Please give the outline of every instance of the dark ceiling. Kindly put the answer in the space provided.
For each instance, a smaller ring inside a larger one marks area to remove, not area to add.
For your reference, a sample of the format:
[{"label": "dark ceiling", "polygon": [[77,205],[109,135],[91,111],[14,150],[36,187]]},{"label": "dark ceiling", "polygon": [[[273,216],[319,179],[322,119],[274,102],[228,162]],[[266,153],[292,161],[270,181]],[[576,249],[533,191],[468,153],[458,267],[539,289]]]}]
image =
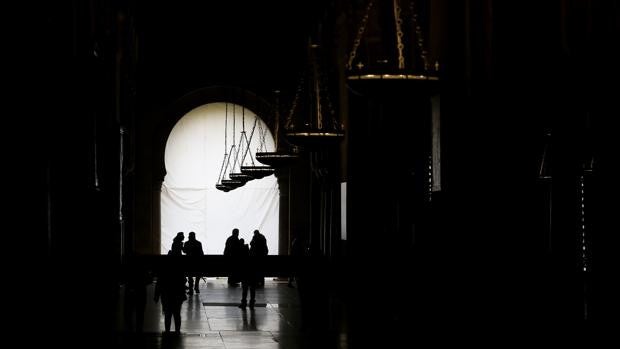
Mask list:
[{"label": "dark ceiling", "polygon": [[179,94],[206,86],[235,84],[252,89],[282,89],[293,88],[302,67],[305,52],[304,48],[321,7],[321,1],[252,1],[235,0],[231,1],[183,1],[151,2],[138,4],[136,8],[137,29],[140,41],[139,76],[144,87],[167,90],[173,94]]}]

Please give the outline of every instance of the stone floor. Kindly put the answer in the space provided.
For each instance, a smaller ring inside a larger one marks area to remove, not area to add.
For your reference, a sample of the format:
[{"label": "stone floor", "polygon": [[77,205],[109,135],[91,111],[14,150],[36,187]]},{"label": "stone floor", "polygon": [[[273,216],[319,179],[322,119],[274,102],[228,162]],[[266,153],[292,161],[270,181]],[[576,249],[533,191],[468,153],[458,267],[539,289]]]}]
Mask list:
[{"label": "stone floor", "polygon": [[257,289],[256,298],[257,304],[255,308],[243,310],[237,307],[241,298],[241,287],[228,287],[227,278],[203,278],[200,284],[200,294],[189,295],[182,308],[181,335],[163,335],[164,321],[161,311],[161,304],[153,301],[153,285],[148,286],[147,302],[142,333],[136,333],[133,318],[127,316],[122,301],[118,313],[118,342],[120,348],[217,348],[222,349],[255,348],[265,349],[276,348],[347,348],[345,335],[329,335],[305,330],[302,325],[301,311],[297,289],[288,287],[287,282],[267,278],[264,287]]}]

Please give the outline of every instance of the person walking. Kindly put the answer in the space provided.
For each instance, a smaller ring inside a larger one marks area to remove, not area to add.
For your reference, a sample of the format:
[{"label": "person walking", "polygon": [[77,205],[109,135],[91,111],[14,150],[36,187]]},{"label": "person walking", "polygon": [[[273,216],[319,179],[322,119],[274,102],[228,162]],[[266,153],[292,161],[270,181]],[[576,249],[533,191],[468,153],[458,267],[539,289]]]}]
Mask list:
[{"label": "person walking", "polygon": [[[174,318],[175,328],[175,333],[180,335],[181,321],[181,316],[180,314],[182,303],[187,299],[185,291],[185,277],[183,272],[176,270],[173,266],[167,265],[158,273],[157,282],[155,286],[154,301],[157,303],[160,299],[164,316],[165,335],[170,333],[172,318]],[[168,254],[173,255],[170,251]]]},{"label": "person walking", "polygon": [[[186,255],[191,257],[202,256],[204,255],[203,247],[201,242],[197,240],[195,236],[195,232],[191,231],[193,232],[189,232],[188,239],[183,246],[183,251]],[[201,276],[198,272],[197,274],[187,276],[188,284],[188,292],[191,296],[195,292],[196,294],[200,293],[199,288],[199,283]]]},{"label": "person walking", "polygon": [[[231,235],[227,239],[225,244],[224,255],[230,257],[236,257],[231,259],[229,267],[234,270],[237,264],[237,258],[236,258],[239,254],[241,246],[239,236],[239,229],[234,228]],[[231,272],[228,278],[228,285],[236,287],[240,281],[239,273]]]},{"label": "person walking", "polygon": [[238,307],[244,310],[248,304],[247,300],[248,290],[250,294],[250,300],[249,305],[250,309],[253,309],[255,304],[256,284],[256,274],[253,269],[253,265],[249,257],[252,256],[250,249],[243,239],[240,239],[240,246],[239,259],[241,263],[244,267],[240,275],[241,279],[242,289],[242,297],[240,305]]},{"label": "person walking", "polygon": [[[259,230],[254,230],[252,239],[250,243],[250,255],[255,256],[262,257],[268,255],[268,249],[267,242],[265,236],[261,234]],[[256,278],[255,282],[257,287],[264,287],[264,277],[260,273],[256,273]]]}]

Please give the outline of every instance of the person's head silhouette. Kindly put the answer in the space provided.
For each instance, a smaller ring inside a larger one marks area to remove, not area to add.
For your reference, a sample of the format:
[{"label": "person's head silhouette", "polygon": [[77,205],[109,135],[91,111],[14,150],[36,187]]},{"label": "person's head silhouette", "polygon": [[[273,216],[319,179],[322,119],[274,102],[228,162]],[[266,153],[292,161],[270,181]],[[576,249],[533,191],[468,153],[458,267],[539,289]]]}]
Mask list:
[{"label": "person's head silhouette", "polygon": [[235,228],[234,228],[232,232],[232,235],[236,237],[238,237],[239,233],[239,229]]},{"label": "person's head silhouette", "polygon": [[188,239],[189,240],[193,240],[197,239],[195,237],[195,232],[191,231],[193,232],[189,232]]}]

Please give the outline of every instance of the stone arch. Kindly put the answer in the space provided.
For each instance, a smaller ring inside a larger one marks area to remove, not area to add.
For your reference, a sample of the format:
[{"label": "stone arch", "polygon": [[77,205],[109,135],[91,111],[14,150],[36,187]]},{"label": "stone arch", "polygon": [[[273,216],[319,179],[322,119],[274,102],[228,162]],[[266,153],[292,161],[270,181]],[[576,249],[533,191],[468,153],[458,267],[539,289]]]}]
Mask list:
[{"label": "stone arch", "polygon": [[176,124],[186,113],[199,106],[210,103],[221,102],[227,102],[242,105],[252,110],[263,119],[273,134],[274,128],[272,120],[266,119],[260,116],[267,116],[271,115],[272,105],[256,94],[250,91],[238,87],[222,86],[212,86],[193,91],[176,100],[165,112],[162,121],[156,131],[153,148],[153,172],[155,182],[162,182],[166,173],[164,158],[166,144],[171,131]]},{"label": "stone arch", "polygon": [[[190,111],[202,105],[219,102],[227,102],[242,105],[253,111],[266,123],[272,134],[274,134],[273,105],[257,94],[251,91],[237,87],[225,86],[210,86],[193,91],[176,100],[160,114],[160,122],[153,131],[151,167],[152,172],[152,189],[151,216],[152,246],[159,246],[161,234],[161,209],[160,205],[161,195],[161,186],[166,175],[165,158],[166,145],[170,134],[176,123]],[[288,215],[289,206],[288,197],[288,171],[275,171],[280,193],[279,232],[279,239],[278,243],[280,254],[288,254],[288,250],[290,230]]]}]

